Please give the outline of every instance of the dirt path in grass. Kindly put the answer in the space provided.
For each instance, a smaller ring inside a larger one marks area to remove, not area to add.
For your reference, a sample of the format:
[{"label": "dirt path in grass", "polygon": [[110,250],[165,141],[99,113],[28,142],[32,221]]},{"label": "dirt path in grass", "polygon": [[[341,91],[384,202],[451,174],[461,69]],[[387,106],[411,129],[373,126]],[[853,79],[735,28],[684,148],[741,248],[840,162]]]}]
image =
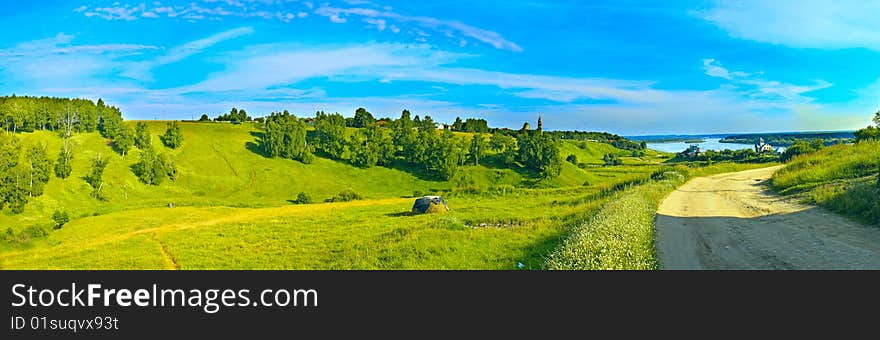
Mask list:
[{"label": "dirt path in grass", "polygon": [[668,196],[658,208],[656,223],[656,250],[663,269],[880,269],[880,228],[867,227],[818,207],[800,204],[790,197],[782,197],[767,191],[766,182],[780,166],[692,179]]}]

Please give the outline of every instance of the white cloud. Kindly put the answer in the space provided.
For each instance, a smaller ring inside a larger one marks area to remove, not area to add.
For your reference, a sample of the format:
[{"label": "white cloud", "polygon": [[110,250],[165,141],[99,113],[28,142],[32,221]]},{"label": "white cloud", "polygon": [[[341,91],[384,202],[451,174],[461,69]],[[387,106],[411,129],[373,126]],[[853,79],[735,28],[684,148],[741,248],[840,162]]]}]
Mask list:
[{"label": "white cloud", "polygon": [[394,20],[400,23],[410,23],[425,28],[441,32],[455,32],[460,35],[486,43],[498,49],[508,50],[518,52],[523,51],[522,47],[513,42],[506,39],[498,33],[484,29],[468,25],[459,21],[449,20],[445,20],[424,16],[408,16],[389,11],[381,11],[369,8],[342,8],[327,6],[322,6],[315,11],[316,14],[330,18],[330,20],[335,22],[341,15],[348,16],[358,16],[371,19],[381,19]]},{"label": "white cloud", "polygon": [[709,10],[697,14],[737,38],[797,47],[816,48],[864,48],[880,50],[880,21],[876,18],[880,10],[880,1],[798,0],[774,0],[770,1],[758,0],[717,0]]},{"label": "white cloud", "polygon": [[[704,70],[705,74],[713,77],[722,78],[730,81],[729,88],[738,90],[751,98],[765,98],[772,99],[777,98],[797,103],[806,103],[814,101],[814,98],[803,96],[803,94],[826,88],[834,85],[824,80],[814,80],[812,85],[798,85],[772,80],[768,80],[758,76],[763,74],[763,72],[750,73],[741,71],[731,71],[724,67],[717,60],[710,58],[702,60]],[[749,85],[755,89],[743,88],[743,85]]]},{"label": "white cloud", "polygon": [[382,19],[376,19],[366,18],[362,20],[371,26],[375,27],[380,32],[385,30],[386,28],[386,20]]},{"label": "white cloud", "polygon": [[[167,6],[158,1],[147,4],[143,2],[133,5],[117,2],[110,6],[89,9],[82,7],[75,9],[88,17],[96,17],[108,20],[135,20],[140,17],[155,18],[163,16],[170,18],[182,18],[190,21],[207,20],[219,20],[225,17],[254,18],[277,20],[288,23],[295,18],[307,18],[310,12],[326,18],[333,23],[346,23],[351,19],[363,21],[380,31],[385,31],[387,27],[395,34],[400,33],[402,26],[409,25],[418,31],[429,30],[443,34],[461,46],[468,45],[461,43],[461,38],[475,40],[498,49],[520,52],[523,48],[496,32],[466,24],[456,20],[446,20],[428,16],[406,15],[394,12],[390,6],[381,6],[368,1],[343,1],[346,5],[362,7],[345,8],[332,5],[326,2],[317,7],[311,2],[268,0],[196,0],[183,5]],[[413,38],[417,41],[427,42],[425,35]]]},{"label": "white cloud", "polygon": [[703,66],[706,74],[713,77],[717,77],[727,79],[729,80],[732,79],[730,73],[726,68],[722,67],[720,63],[719,63],[713,59],[709,58],[710,59],[703,59]]},{"label": "white cloud", "polygon": [[[160,118],[185,118],[207,112],[213,114],[228,110],[229,106],[246,107],[256,115],[284,108],[305,115],[319,109],[350,114],[356,106],[365,106],[379,115],[395,116],[404,108],[445,121],[465,113],[484,116],[497,126],[520,126],[523,120],[533,120],[537,112],[544,113],[546,127],[554,129],[608,130],[617,133],[674,133],[743,132],[760,130],[837,129],[863,126],[865,113],[858,110],[878,103],[876,86],[859,93],[861,99],[843,107],[829,107],[815,102],[806,94],[831,85],[820,80],[804,85],[765,79],[762,73],[729,70],[713,58],[702,61],[706,74],[724,75],[725,85],[709,90],[663,90],[655,82],[600,78],[567,77],[492,71],[458,66],[460,61],[474,56],[445,52],[426,45],[380,44],[310,46],[279,44],[246,47],[238,51],[211,55],[209,60],[222,64],[220,70],[195,83],[171,88],[147,89],[140,83],[118,78],[119,73],[141,64],[127,57],[156,49],[152,46],[119,44],[101,45],[74,45],[72,36],[60,34],[56,37],[20,44],[0,51],[0,77],[6,81],[0,84],[0,91],[35,94],[98,98],[120,105],[128,117],[151,118],[159,111],[167,115]],[[407,87],[409,95],[351,97],[335,94],[333,85],[325,89],[305,81],[367,83],[424,82],[424,86]],[[251,29],[245,27],[184,44],[145,63],[150,66],[181,61],[197,53],[207,53],[214,44],[251,33]],[[457,95],[456,86],[481,86],[498,88],[497,95],[474,103],[475,97]]]},{"label": "white cloud", "polygon": [[254,30],[250,27],[242,27],[221,32],[210,36],[206,38],[188,42],[180,46],[170,49],[167,53],[152,60],[133,64],[129,66],[123,75],[132,78],[144,81],[151,80],[150,70],[158,66],[175,63],[195,54],[200,53],[204,50],[222,42],[254,33]]}]

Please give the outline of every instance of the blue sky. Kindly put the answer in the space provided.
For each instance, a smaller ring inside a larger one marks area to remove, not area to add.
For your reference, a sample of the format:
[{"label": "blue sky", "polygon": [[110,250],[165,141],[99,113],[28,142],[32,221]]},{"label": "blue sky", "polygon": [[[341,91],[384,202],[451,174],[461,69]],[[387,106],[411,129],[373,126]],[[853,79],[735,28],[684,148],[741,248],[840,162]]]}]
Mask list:
[{"label": "blue sky", "polygon": [[880,105],[880,1],[752,1],[365,1],[225,0],[149,1],[50,0],[46,1],[3,1],[0,11],[0,94],[39,95],[98,98],[121,107],[127,119],[185,119],[205,113],[214,116],[235,106],[257,115],[284,109],[310,117],[317,109],[351,116],[357,107],[365,107],[379,117],[398,117],[403,108],[447,122],[458,116],[487,118],[491,125],[516,127],[542,113],[546,128],[606,131],[622,134],[708,133],[854,129],[866,126]]}]

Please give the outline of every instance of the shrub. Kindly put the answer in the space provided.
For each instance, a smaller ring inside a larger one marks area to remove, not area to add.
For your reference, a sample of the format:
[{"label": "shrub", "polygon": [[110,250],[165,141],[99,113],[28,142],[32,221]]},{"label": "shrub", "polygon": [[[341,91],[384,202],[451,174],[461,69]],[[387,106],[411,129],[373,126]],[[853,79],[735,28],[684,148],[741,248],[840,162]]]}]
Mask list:
[{"label": "shrub", "polygon": [[672,166],[663,166],[652,173],[650,176],[651,179],[657,181],[668,180],[681,179],[687,176],[686,171]]},{"label": "shrub", "polygon": [[566,161],[572,164],[577,165],[578,163],[578,159],[576,155],[572,154],[571,154],[566,157]]},{"label": "shrub", "polygon": [[300,192],[297,196],[296,200],[293,202],[296,204],[310,204],[312,203],[312,199],[304,192]]},{"label": "shrub", "polygon": [[8,227],[5,232],[3,236],[3,239],[8,242],[12,242],[15,238],[15,234],[11,227]]},{"label": "shrub", "polygon": [[603,160],[606,166],[614,166],[621,165],[622,161],[615,155],[611,153],[610,153],[603,155]]},{"label": "shrub", "polygon": [[54,229],[61,229],[68,221],[69,223],[69,217],[68,215],[65,211],[57,210],[53,213],[52,218],[55,223],[55,225]]},{"label": "shrub", "polygon": [[361,195],[354,191],[349,189],[346,189],[335,196],[330,198],[325,201],[328,202],[347,202],[357,200],[362,200],[363,198]]},{"label": "shrub", "polygon": [[49,233],[43,228],[36,225],[32,225],[28,227],[22,232],[32,238],[48,236]]}]

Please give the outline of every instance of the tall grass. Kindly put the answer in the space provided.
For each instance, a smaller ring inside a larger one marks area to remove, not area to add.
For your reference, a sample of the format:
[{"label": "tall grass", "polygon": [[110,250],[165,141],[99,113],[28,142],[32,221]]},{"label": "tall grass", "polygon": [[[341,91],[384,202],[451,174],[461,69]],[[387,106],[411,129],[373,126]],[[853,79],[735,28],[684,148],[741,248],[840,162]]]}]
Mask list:
[{"label": "tall grass", "polygon": [[836,145],[817,152],[796,157],[787,166],[776,173],[772,180],[773,188],[784,194],[800,194],[810,203],[819,205],[841,214],[872,225],[880,225],[880,189],[877,182],[878,168],[880,161],[880,142],[863,142],[853,145]]},{"label": "tall grass", "polygon": [[628,189],[614,197],[599,210],[592,218],[575,228],[559,248],[549,255],[544,266],[552,270],[646,270],[657,269],[658,265],[654,245],[654,224],[656,211],[660,203],[670,192],[690,178],[725,172],[732,172],[768,166],[756,164],[720,163],[706,167],[690,168],[682,165],[663,167],[651,175],[654,181]]}]

